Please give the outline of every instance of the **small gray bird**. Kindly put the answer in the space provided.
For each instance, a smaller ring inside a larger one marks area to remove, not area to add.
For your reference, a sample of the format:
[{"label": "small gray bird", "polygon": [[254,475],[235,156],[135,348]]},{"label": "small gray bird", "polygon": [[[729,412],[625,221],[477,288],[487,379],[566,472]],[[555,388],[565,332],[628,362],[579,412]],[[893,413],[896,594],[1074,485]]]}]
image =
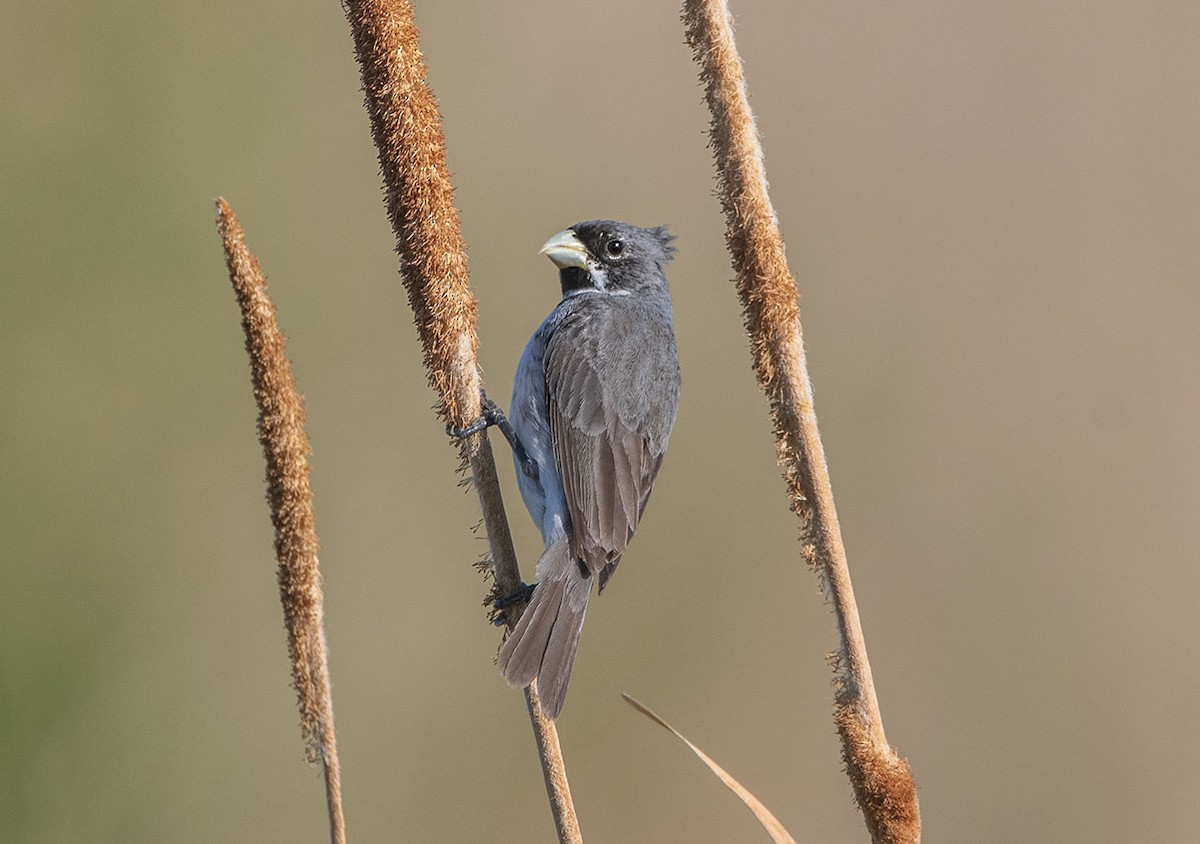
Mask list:
[{"label": "small gray bird", "polygon": [[524,614],[499,652],[498,665],[510,685],[524,688],[536,678],[544,710],[552,720],[561,713],[594,578],[603,592],[640,522],[665,453],[679,404],[680,378],[670,295],[663,269],[674,253],[666,227],[644,229],[616,221],[583,222],[553,236],[540,250],[559,268],[563,299],[528,341],[516,374],[508,427],[494,405],[491,410],[512,444],[522,498],[546,543],[537,567],[538,580]]}]

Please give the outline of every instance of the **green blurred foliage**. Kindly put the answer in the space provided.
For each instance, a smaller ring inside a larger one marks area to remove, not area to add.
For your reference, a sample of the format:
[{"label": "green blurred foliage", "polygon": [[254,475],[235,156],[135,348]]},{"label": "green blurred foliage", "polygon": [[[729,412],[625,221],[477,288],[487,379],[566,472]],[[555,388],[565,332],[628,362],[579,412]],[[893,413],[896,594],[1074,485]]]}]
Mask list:
[{"label": "green blurred foliage", "polygon": [[[333,674],[351,840],[551,841],[552,831],[521,700],[489,663],[499,636],[483,619],[475,502],[454,484],[455,457],[436,423],[396,269],[347,28],[337,4],[8,4],[0,32],[0,840],[18,842],[325,841],[320,779],[304,765],[288,671],[244,350],[212,220],[214,195],[229,197],[269,275],[309,410]],[[1200,12],[1193,3],[802,4],[747,1],[734,6],[775,199],[800,285],[816,399],[889,737],[914,764],[929,841],[1191,841],[1200,819],[1195,768],[1200,634],[1200,449],[1196,445],[1200,232]],[[731,286],[703,130],[707,121],[675,8],[638,3],[542,3],[418,3],[430,79],[440,99],[481,313],[485,379],[503,398],[524,339],[556,300],[556,276],[535,249],[554,230],[599,215],[674,226],[681,254],[671,270],[686,388],[680,423],[647,520],[611,589],[592,611],[560,731],[588,841],[760,841],[753,820],[685,751],[619,700],[626,690],[663,714],[759,795],[801,840],[862,840],[830,721],[832,621],[800,559]],[[505,464],[502,469],[521,556],[530,571],[538,548]]]}]

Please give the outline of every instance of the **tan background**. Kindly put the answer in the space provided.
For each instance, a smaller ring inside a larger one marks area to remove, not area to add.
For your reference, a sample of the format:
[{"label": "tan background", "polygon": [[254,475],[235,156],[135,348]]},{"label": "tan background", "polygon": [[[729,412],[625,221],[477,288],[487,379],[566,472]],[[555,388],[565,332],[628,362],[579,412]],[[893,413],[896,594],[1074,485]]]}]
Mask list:
[{"label": "tan background", "polygon": [[[0,35],[0,838],[23,842],[325,841],[319,776],[303,763],[286,660],[244,349],[212,222],[214,195],[230,198],[269,274],[310,411],[328,622],[352,841],[550,841],[553,835],[520,696],[503,685],[491,663],[498,636],[482,619],[475,501],[454,485],[455,458],[435,421],[391,247],[348,31],[337,3],[143,3],[8,4]],[[1034,2],[801,3],[742,1],[735,7],[775,200],[799,281],[816,398],[889,737],[914,763],[928,841],[1193,842],[1200,822],[1199,394],[1200,6],[1192,2],[1053,4]],[[486,381],[503,401],[524,339],[556,300],[556,276],[536,249],[551,232],[597,215],[674,226],[681,254],[671,270],[686,390],[679,423],[649,516],[610,592],[593,605],[561,731],[588,842],[763,841],[751,817],[682,748],[619,701],[628,690],[670,718],[762,797],[802,841],[863,841],[830,720],[832,619],[802,565],[731,287],[694,69],[672,3],[442,3],[418,5],[432,83],[441,99],[480,308]],[[531,567],[537,544],[503,467],[522,558]]]}]

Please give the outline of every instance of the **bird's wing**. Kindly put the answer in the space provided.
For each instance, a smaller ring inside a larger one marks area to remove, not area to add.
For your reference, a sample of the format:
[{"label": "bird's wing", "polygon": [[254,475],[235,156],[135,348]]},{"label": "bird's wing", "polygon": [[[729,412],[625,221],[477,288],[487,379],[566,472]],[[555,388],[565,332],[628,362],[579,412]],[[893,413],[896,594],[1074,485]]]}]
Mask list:
[{"label": "bird's wing", "polygon": [[663,458],[678,402],[678,366],[672,338],[661,339],[642,329],[646,315],[600,302],[597,306],[578,308],[559,325],[550,339],[545,364],[548,412],[554,456],[562,479],[571,527],[571,555],[593,574],[603,572],[602,585],[621,556],[638,525]]}]

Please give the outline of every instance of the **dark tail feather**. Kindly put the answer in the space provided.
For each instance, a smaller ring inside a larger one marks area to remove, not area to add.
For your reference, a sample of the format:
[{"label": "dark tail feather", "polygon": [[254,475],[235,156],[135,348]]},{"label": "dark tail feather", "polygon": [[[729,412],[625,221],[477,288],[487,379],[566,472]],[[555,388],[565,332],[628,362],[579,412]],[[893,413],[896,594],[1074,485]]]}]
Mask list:
[{"label": "dark tail feather", "polygon": [[498,655],[498,665],[509,685],[527,687],[536,677],[543,709],[550,719],[556,719],[562,708],[579,641],[591,588],[591,578],[585,578],[571,559],[567,539],[561,539],[545,551],[538,565],[539,581],[529,605]]}]

